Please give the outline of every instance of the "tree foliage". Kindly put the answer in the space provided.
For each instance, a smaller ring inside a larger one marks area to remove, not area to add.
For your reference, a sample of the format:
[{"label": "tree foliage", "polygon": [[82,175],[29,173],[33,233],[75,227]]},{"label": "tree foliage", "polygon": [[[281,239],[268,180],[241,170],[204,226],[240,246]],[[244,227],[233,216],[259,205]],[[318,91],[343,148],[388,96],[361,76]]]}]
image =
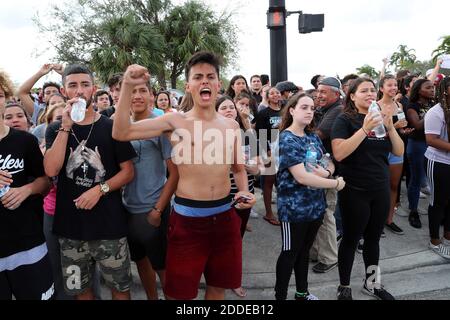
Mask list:
[{"label": "tree foliage", "polygon": [[376,79],[378,78],[380,73],[376,71],[377,70],[373,67],[367,64],[364,65],[356,69],[358,75],[366,75],[372,79]]},{"label": "tree foliage", "polygon": [[398,51],[393,53],[391,57],[389,62],[389,66],[394,66],[396,71],[400,70],[401,69],[407,69],[407,65],[408,66],[415,63],[417,59],[414,49],[409,49],[405,44],[404,46],[403,44],[398,46]]},{"label": "tree foliage", "polygon": [[437,58],[442,55],[446,54],[450,54],[450,35],[446,35],[448,36],[444,36],[441,38],[442,40],[441,44],[432,52],[433,56],[433,60],[436,61]]},{"label": "tree foliage", "polygon": [[190,0],[180,5],[175,6],[168,0],[64,0],[66,1],[52,6],[45,16],[36,15],[34,20],[41,33],[56,51],[55,60],[68,63],[82,62],[89,65],[104,83],[111,74],[125,70],[128,65],[136,63],[146,66],[159,82],[160,87],[165,87],[169,78],[172,86],[176,88],[177,80],[183,72],[184,65],[192,54],[200,50],[209,50],[223,56],[225,67],[236,59],[237,53],[236,32],[237,28],[232,21],[232,12],[224,12],[219,15],[204,4],[195,0]]}]

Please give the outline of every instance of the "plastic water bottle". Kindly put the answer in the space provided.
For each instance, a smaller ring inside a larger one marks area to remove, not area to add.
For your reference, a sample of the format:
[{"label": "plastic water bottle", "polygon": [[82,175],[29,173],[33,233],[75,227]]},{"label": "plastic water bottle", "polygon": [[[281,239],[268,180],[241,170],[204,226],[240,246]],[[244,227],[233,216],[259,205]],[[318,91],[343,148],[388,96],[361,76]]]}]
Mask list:
[{"label": "plastic water bottle", "polygon": [[317,165],[318,153],[313,143],[310,143],[307,149],[304,166],[307,172],[312,172],[312,167],[314,167]]},{"label": "plastic water bottle", "polygon": [[398,108],[397,116],[399,121],[402,120],[404,120],[406,118],[405,114],[402,109]]},{"label": "plastic water bottle", "polygon": [[0,200],[10,189],[11,188],[7,185],[6,185],[1,188],[0,189]]},{"label": "plastic water bottle", "polygon": [[86,100],[85,100],[81,98],[78,101],[73,104],[72,103],[71,118],[74,122],[80,122],[84,120],[85,116],[86,109],[87,105]]},{"label": "plastic water bottle", "polygon": [[327,169],[328,166],[331,160],[331,155],[328,153],[327,153],[323,155],[320,161],[320,165],[325,169]]},{"label": "plastic water bottle", "polygon": [[[376,127],[372,130],[377,138],[382,138],[386,136],[386,131],[382,122],[381,124]],[[373,100],[369,108],[368,112],[377,116],[381,119],[382,119],[382,116],[379,108],[376,102],[374,101]]]}]

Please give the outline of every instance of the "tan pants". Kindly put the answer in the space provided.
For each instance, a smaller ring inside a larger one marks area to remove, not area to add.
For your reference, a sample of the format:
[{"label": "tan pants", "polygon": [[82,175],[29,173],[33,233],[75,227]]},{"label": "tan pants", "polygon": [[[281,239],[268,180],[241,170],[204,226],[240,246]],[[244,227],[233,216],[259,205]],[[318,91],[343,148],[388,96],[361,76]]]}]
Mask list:
[{"label": "tan pants", "polygon": [[337,199],[337,191],[333,189],[328,189],[326,192],[326,200],[328,206],[325,213],[323,223],[318,232],[314,243],[310,251],[310,258],[317,261],[328,265],[336,263],[338,260],[338,256],[336,228],[336,223],[334,215]]}]

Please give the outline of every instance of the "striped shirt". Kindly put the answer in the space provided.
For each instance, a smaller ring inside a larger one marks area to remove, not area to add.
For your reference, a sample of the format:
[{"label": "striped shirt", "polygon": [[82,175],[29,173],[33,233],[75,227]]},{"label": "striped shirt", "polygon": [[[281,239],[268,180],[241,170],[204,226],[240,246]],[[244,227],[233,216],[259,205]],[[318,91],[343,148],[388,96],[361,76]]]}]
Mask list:
[{"label": "striped shirt", "polygon": [[[234,197],[238,192],[239,191],[237,187],[235,182],[233,173],[231,171],[230,175],[231,187],[230,195]],[[248,184],[248,188],[250,193],[254,193],[254,183],[255,177],[251,174],[247,172]]]}]

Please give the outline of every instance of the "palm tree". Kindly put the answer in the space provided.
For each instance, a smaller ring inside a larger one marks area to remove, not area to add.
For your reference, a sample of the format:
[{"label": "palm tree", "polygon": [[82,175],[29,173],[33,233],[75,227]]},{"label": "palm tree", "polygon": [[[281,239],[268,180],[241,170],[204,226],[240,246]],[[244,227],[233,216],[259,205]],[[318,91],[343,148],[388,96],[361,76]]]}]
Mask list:
[{"label": "palm tree", "polygon": [[96,72],[97,76],[105,83],[112,74],[123,71],[131,64],[136,63],[147,67],[152,74],[157,73],[158,67],[163,63],[161,57],[161,48],[162,38],[154,27],[140,22],[136,20],[135,16],[129,14],[125,16],[117,18],[111,18],[103,22],[98,29],[98,35],[104,40],[107,45],[103,46],[98,46],[92,50],[91,65]]},{"label": "palm tree", "polygon": [[442,43],[432,52],[433,56],[433,60],[436,61],[437,58],[442,55],[446,54],[450,54],[450,35],[448,35],[441,38],[442,39]]},{"label": "palm tree", "polygon": [[393,53],[390,60],[389,66],[395,66],[396,71],[397,70],[405,68],[408,65],[414,64],[416,62],[417,58],[415,54],[415,50],[413,49],[408,49],[406,45],[400,45],[397,52]]},{"label": "palm tree", "polygon": [[230,14],[224,14],[220,17],[216,17],[214,12],[202,3],[195,1],[188,1],[182,5],[174,7],[164,21],[162,27],[162,33],[165,39],[166,47],[164,54],[170,76],[171,87],[176,89],[177,79],[183,72],[185,63],[193,53],[202,50],[206,50],[214,52],[219,55],[226,58],[224,64],[233,59],[236,48],[236,39],[234,26],[230,21]]},{"label": "palm tree", "polygon": [[366,64],[361,67],[356,69],[358,75],[366,75],[372,79],[376,79],[379,77],[379,73],[371,66]]}]

